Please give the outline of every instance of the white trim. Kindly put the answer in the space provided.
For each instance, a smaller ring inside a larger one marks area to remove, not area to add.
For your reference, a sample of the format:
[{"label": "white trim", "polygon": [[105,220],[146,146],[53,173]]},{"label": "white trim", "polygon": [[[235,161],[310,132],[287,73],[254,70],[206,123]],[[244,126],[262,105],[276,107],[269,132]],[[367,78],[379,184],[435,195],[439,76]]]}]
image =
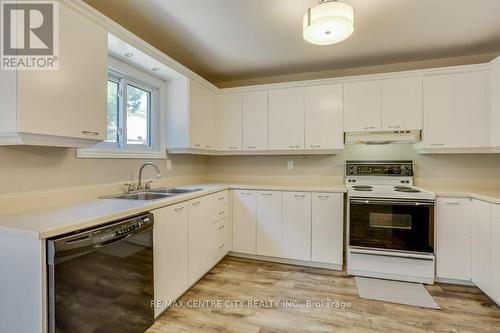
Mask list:
[{"label": "white trim", "polygon": [[327,269],[341,271],[343,270],[343,265],[339,264],[324,263],[320,262],[299,260],[283,258],[274,257],[258,255],[248,254],[230,251],[227,255],[230,256],[241,258],[271,262],[308,267]]},{"label": "white trim", "polygon": [[167,148],[168,153],[173,154],[195,154],[199,155],[220,156],[254,156],[277,155],[336,155],[341,153],[343,149],[312,149],[304,150],[306,149],[296,150],[255,150],[249,151],[237,150],[225,151],[213,150],[194,148]]},{"label": "white trim", "polygon": [[85,138],[75,138],[42,134],[27,133],[19,132],[15,132],[13,133],[0,133],[0,146],[7,145],[27,145],[42,146],[65,147],[80,148],[91,147],[100,142],[100,140],[89,139]]},{"label": "white trim", "polygon": [[124,159],[166,159],[166,151],[142,151],[111,149],[99,149],[91,148],[89,149],[78,149],[76,155],[77,158],[101,158]]},{"label": "white trim", "polygon": [[[123,62],[110,56],[108,59],[108,69],[112,77],[120,76],[122,80],[120,89],[125,90],[127,83],[149,92],[151,100],[150,129],[150,145],[135,145],[127,144],[126,140],[126,122],[121,125],[125,133],[121,136],[122,145],[104,141],[96,144],[94,147],[86,149],[77,149],[76,158],[111,158],[116,159],[121,158],[126,159],[166,159],[166,147],[165,143],[166,131],[165,121],[166,117],[166,83],[163,81],[129,64]],[[123,107],[120,107],[121,119],[125,116],[123,111]]]}]

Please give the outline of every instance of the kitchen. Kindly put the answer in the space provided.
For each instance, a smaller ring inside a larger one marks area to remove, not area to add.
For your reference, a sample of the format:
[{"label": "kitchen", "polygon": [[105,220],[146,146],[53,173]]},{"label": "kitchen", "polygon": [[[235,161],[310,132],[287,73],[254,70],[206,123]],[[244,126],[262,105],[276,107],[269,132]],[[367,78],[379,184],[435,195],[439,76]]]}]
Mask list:
[{"label": "kitchen", "polygon": [[[174,1],[162,5],[155,1],[95,1],[63,0],[49,3],[57,23],[54,36],[57,69],[0,69],[0,167],[2,178],[0,193],[0,332],[140,332],[207,331],[247,332],[252,331],[459,331],[496,332],[500,324],[500,248],[500,64],[498,2],[483,0],[479,10],[470,1],[414,4],[397,11],[394,0],[380,1],[379,8],[357,1],[277,1],[260,7],[246,0],[234,6],[225,1]],[[348,30],[346,39],[318,47],[307,30],[325,6],[346,16],[339,24]],[[375,25],[382,8],[396,13],[385,15],[395,29]],[[374,43],[387,42],[386,58],[366,56],[379,49]],[[426,24],[438,26],[441,19],[447,24],[432,37],[425,33]],[[254,35],[281,23],[284,30],[255,39]],[[404,16],[411,22],[407,35],[396,33]],[[437,52],[414,46],[427,39]],[[393,43],[369,31],[392,33]],[[294,63],[294,52],[301,54],[309,65]],[[472,15],[469,23],[457,22],[466,12]],[[394,56],[413,46],[411,56]],[[462,38],[453,32],[470,29]],[[363,61],[347,61],[364,54]]]}]

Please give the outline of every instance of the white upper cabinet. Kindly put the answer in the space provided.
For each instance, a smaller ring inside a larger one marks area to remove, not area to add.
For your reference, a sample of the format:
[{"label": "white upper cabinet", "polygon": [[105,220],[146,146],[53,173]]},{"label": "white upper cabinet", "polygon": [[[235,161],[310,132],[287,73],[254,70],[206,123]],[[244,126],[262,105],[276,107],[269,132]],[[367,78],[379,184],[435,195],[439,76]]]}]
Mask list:
[{"label": "white upper cabinet", "polygon": [[315,86],[305,88],[305,148],[314,150],[327,149],[342,149],[344,145],[343,124],[343,85],[329,85],[327,86]]},{"label": "white upper cabinet", "polygon": [[380,131],[382,126],[381,119],[381,84],[377,81],[365,81],[361,82],[349,83],[344,84],[344,132]]},{"label": "white upper cabinet", "polygon": [[215,143],[215,119],[215,94],[207,87],[196,80],[189,80],[189,133],[189,148],[198,149],[210,150],[214,149]]},{"label": "white upper cabinet", "polygon": [[[59,10],[59,70],[20,70],[16,72],[2,71],[0,82],[0,104],[2,108],[0,118],[0,145],[21,144],[72,147],[92,146],[107,137],[107,109],[106,92],[108,51],[107,38],[107,31],[89,19],[60,3]],[[92,45],[92,52],[87,48]]]},{"label": "white upper cabinet", "polygon": [[491,204],[483,201],[473,200],[473,212],[472,235],[472,282],[487,294],[491,294],[491,212]]},{"label": "white upper cabinet", "polygon": [[423,115],[424,123],[422,148],[483,148],[491,146],[491,104],[490,92],[491,88],[490,73],[485,71],[439,75],[424,77],[423,82]]},{"label": "white upper cabinet", "polygon": [[471,255],[472,249],[471,238],[472,216],[472,201],[468,198],[437,198],[437,239],[436,262],[436,274],[438,278],[467,281],[471,281]]},{"label": "white upper cabinet", "polygon": [[242,150],[242,93],[229,93],[225,94],[217,95],[216,114],[216,125],[217,129],[216,133],[217,143],[217,150],[226,151],[237,151]]},{"label": "white upper cabinet", "polygon": [[500,148],[500,59],[495,60],[492,72],[492,146],[495,147]]},{"label": "white upper cabinet", "polygon": [[252,151],[256,150],[259,151],[268,150],[269,146],[268,140],[269,136],[269,118],[268,91],[257,91],[255,92],[248,92],[243,94],[243,114],[242,119],[243,125],[243,150],[248,151]]},{"label": "white upper cabinet", "polygon": [[390,79],[381,81],[382,107],[382,131],[415,130],[422,130],[422,79],[419,77],[412,77],[406,78]]},{"label": "white upper cabinet", "polygon": [[301,88],[289,88],[287,89],[278,89],[269,91],[269,150],[304,150],[304,90]]}]

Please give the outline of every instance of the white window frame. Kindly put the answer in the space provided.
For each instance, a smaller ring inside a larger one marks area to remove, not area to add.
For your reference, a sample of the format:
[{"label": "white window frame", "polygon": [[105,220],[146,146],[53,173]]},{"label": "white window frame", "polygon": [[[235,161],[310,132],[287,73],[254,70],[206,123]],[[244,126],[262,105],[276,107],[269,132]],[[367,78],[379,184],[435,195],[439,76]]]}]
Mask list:
[{"label": "white window frame", "polygon": [[[104,141],[91,148],[81,149],[77,149],[77,158],[117,158],[158,159],[166,159],[166,152],[165,137],[166,126],[162,126],[166,115],[166,105],[165,101],[166,91],[166,86],[165,82],[137,68],[109,56],[108,65],[108,78],[111,78],[119,82],[119,92],[121,95],[118,114],[119,120],[119,131],[122,130],[117,143]],[[141,145],[127,144],[126,132],[126,110],[124,110],[125,104],[127,83],[150,93],[150,117],[148,121],[150,125],[149,134],[150,145]]]}]

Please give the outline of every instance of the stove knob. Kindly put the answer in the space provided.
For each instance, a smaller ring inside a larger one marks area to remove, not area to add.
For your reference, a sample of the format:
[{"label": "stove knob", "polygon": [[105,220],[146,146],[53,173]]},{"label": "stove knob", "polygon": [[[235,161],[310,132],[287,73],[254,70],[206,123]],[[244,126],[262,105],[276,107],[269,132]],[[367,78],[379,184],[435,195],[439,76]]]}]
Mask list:
[{"label": "stove knob", "polygon": [[395,174],[400,174],[401,172],[401,168],[399,167],[393,167],[392,169],[392,173]]}]

